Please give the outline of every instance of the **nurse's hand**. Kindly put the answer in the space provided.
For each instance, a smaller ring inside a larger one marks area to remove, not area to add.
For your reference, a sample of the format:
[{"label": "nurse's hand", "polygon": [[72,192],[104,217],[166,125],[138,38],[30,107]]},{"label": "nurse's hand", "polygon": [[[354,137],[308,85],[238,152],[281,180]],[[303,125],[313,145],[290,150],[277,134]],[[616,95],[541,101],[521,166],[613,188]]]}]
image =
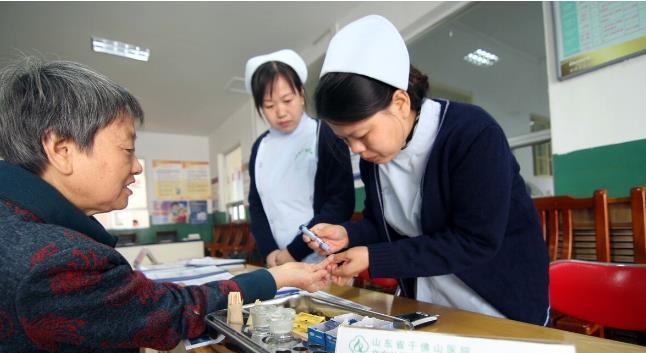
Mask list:
[{"label": "nurse's hand", "polygon": [[327,267],[328,271],[331,273],[333,281],[338,284],[343,284],[347,282],[352,278],[357,276],[361,272],[369,268],[369,254],[367,246],[358,246],[343,252],[329,256],[330,263]]},{"label": "nurse's hand", "polygon": [[313,227],[309,229],[330,246],[330,250],[329,252],[322,250],[317,242],[312,240],[307,235],[303,235],[303,241],[313,250],[320,255],[328,255],[339,251],[347,247],[349,243],[348,235],[346,230],[343,226],[324,223],[320,223],[313,226]]},{"label": "nurse's hand", "polygon": [[268,270],[274,278],[277,288],[288,287],[297,287],[308,291],[313,292],[323,289],[329,285],[330,277],[326,268],[329,263],[327,259],[318,264],[312,264],[297,262],[291,262],[278,266],[273,267]]}]

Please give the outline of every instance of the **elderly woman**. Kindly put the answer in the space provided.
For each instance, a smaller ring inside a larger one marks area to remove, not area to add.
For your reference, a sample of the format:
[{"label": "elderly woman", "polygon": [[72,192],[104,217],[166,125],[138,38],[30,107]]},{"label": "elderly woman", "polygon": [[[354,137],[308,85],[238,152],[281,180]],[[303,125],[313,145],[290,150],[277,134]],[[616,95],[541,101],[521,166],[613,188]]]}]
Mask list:
[{"label": "elderly woman", "polygon": [[245,302],[273,297],[278,286],[295,286],[315,291],[326,283],[327,272],[319,265],[293,263],[237,276],[227,281],[212,282],[202,286],[181,287],[170,283],[156,283],[133,271],[125,259],[113,249],[116,241],[91,215],[124,208],[131,193],[128,187],[143,169],[135,156],[135,122],[143,122],[143,112],[135,97],[122,87],[85,67],[72,62],[41,63],[33,59],[26,59],[22,63],[4,68],[0,73],[0,157],[6,160],[0,162],[0,298],[0,351],[29,352],[38,350],[75,352],[99,350],[124,352],[139,347],[170,349],[182,338],[197,336],[205,330],[203,316],[207,313],[225,307],[228,291],[240,291]]}]

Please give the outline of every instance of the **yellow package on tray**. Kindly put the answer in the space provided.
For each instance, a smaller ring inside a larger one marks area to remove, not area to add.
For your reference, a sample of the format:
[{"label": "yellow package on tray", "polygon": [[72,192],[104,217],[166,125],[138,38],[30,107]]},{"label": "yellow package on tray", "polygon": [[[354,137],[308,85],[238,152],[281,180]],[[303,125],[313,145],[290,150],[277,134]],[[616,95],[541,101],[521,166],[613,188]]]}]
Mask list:
[{"label": "yellow package on tray", "polygon": [[325,317],[321,316],[313,315],[305,312],[301,312],[295,316],[294,321],[292,333],[296,335],[303,340],[307,340],[308,332],[308,327],[325,321]]}]

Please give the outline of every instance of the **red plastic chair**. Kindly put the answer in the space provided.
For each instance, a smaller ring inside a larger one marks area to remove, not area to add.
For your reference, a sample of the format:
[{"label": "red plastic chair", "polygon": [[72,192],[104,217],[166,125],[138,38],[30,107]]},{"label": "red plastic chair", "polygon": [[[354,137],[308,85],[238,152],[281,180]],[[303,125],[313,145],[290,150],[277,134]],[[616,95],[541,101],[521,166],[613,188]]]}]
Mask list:
[{"label": "red plastic chair", "polygon": [[371,289],[393,294],[397,294],[398,284],[397,279],[393,278],[370,278],[368,270],[363,270],[357,277],[355,281],[355,285],[364,288]]},{"label": "red plastic chair", "polygon": [[602,325],[620,329],[640,331],[646,331],[646,265],[606,263],[571,260],[564,260],[551,263],[550,268],[550,300],[552,308],[567,315]]}]

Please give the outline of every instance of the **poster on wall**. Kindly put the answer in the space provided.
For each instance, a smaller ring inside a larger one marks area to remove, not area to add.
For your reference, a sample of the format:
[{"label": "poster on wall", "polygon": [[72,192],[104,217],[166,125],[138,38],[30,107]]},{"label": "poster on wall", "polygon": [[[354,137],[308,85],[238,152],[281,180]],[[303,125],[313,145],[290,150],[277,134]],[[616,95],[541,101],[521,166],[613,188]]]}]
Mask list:
[{"label": "poster on wall", "polygon": [[202,200],[211,198],[211,188],[209,170],[209,163],[204,161],[183,161],[183,167],[185,179],[185,190],[184,199],[193,200]]},{"label": "poster on wall", "polygon": [[219,181],[217,177],[211,180],[212,198],[212,208],[213,212],[215,212],[219,210]]},{"label": "poster on wall", "polygon": [[557,62],[558,78],[562,80],[639,55],[646,53],[646,2],[587,2],[561,1],[552,3]]},{"label": "poster on wall", "polygon": [[183,165],[182,161],[162,160],[153,160],[152,162],[154,182],[155,198],[159,200],[174,200],[183,198],[184,191],[182,187],[183,181]]},{"label": "poster on wall", "polygon": [[189,224],[207,224],[208,222],[207,200],[193,200],[189,202]]},{"label": "poster on wall", "polygon": [[188,201],[175,200],[175,201],[153,201],[152,223],[155,224],[178,224],[176,223],[184,224],[188,223],[188,218],[189,212]]}]

